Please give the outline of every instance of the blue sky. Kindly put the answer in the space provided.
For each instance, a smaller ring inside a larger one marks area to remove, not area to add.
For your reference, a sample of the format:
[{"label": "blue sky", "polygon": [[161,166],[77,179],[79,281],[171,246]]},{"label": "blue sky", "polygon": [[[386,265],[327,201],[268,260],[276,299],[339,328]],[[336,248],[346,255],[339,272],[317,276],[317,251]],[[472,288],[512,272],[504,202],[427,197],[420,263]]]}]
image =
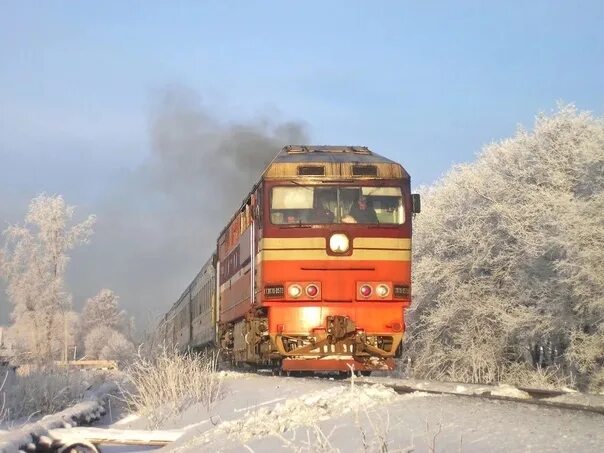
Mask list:
[{"label": "blue sky", "polygon": [[[417,184],[431,183],[454,162],[469,161],[484,143],[512,134],[518,122],[529,126],[536,112],[552,110],[560,99],[600,114],[604,111],[604,2],[515,2],[291,2],[223,1],[173,2],[125,1],[103,2],[4,2],[0,3],[0,155],[2,187],[24,188],[48,180],[49,189],[82,191],[81,183],[91,187],[83,193],[95,194],[103,191],[105,173],[136,165],[148,151],[147,119],[154,92],[169,84],[181,84],[196,90],[205,102],[221,119],[234,120],[258,115],[305,121],[313,142],[363,144],[405,164]],[[42,174],[55,166],[64,187],[51,174]],[[42,173],[31,180],[31,169]]]},{"label": "blue sky", "polygon": [[[471,161],[484,144],[513,135],[518,123],[530,127],[537,112],[553,110],[560,99],[601,116],[604,112],[604,1],[507,1],[503,2],[321,1],[126,1],[82,2],[0,0],[0,224],[21,220],[28,200],[38,192],[59,193],[87,213],[96,213],[116,183],[145,162],[150,150],[149,120],[157,95],[168,86],[183,86],[199,94],[207,110],[223,122],[269,120],[304,122],[313,144],[362,144],[405,165],[415,185],[432,183],[455,163]],[[165,292],[173,295],[193,270]],[[98,285],[114,287],[111,279]]]}]

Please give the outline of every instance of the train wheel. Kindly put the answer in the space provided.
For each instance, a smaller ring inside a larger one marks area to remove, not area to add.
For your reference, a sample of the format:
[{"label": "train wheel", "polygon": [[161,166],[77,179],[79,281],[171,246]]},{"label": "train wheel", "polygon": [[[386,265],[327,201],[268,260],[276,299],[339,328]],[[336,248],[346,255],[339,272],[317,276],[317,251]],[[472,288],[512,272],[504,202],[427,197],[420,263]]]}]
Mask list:
[{"label": "train wheel", "polygon": [[340,371],[333,377],[336,379],[346,379],[348,376],[349,378],[350,373],[345,371]]}]

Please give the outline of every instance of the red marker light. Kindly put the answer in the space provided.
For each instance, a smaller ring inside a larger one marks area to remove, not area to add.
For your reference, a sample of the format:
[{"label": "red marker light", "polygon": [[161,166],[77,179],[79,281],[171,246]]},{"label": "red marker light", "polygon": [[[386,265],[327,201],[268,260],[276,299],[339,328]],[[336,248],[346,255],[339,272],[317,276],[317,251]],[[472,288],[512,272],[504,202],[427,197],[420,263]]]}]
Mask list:
[{"label": "red marker light", "polygon": [[319,290],[317,286],[313,284],[311,284],[306,287],[306,294],[310,297],[314,297],[318,295]]},{"label": "red marker light", "polygon": [[360,292],[362,296],[367,297],[369,297],[370,296],[372,292],[372,288],[368,285],[362,285],[360,288]]}]

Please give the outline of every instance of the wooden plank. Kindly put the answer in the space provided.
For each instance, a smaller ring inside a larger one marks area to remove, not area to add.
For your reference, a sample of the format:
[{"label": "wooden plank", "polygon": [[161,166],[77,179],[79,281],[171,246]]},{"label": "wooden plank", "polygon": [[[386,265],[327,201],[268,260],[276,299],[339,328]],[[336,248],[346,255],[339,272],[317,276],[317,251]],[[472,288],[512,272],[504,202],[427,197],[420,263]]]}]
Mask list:
[{"label": "wooden plank", "polygon": [[70,443],[81,440],[85,440],[93,444],[100,445],[127,445],[150,446],[164,446],[180,438],[185,430],[156,430],[152,431],[146,430],[123,429],[84,427],[74,427],[49,430],[49,435],[53,438],[65,443]]},{"label": "wooden plank", "polygon": [[107,369],[117,369],[117,362],[113,360],[77,360],[75,361],[68,361],[67,363],[62,361],[56,361],[55,364],[59,366],[64,366],[66,365],[72,367],[84,368]]}]

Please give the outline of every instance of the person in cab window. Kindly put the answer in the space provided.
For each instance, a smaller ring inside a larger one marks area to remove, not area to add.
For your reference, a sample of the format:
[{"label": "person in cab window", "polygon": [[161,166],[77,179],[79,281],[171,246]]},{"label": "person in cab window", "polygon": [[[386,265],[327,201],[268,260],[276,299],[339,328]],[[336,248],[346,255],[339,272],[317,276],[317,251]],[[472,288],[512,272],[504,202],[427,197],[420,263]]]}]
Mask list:
[{"label": "person in cab window", "polygon": [[322,224],[333,223],[335,217],[333,212],[329,209],[327,200],[323,198],[324,199],[317,199],[315,208],[314,208],[310,219],[312,223]]},{"label": "person in cab window", "polygon": [[353,218],[356,223],[369,224],[375,224],[379,223],[375,211],[369,204],[367,197],[363,195],[360,195],[356,203],[352,207],[348,215]]}]

